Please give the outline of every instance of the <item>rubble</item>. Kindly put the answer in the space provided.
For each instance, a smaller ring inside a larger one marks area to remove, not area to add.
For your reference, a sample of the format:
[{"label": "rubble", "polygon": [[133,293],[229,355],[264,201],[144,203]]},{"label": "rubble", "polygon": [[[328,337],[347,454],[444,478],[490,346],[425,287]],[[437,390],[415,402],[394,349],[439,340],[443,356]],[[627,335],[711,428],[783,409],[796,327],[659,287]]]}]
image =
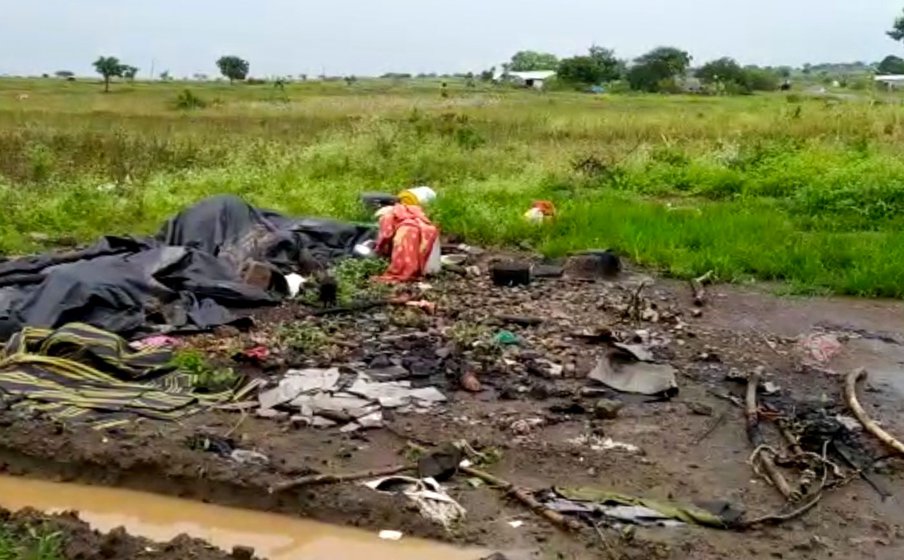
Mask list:
[{"label": "rubble", "polygon": [[[310,368],[303,370],[289,370],[279,381],[276,387],[261,392],[258,398],[260,406],[258,416],[271,416],[279,409],[287,409],[298,412],[291,417],[292,421],[315,427],[329,427],[340,424],[343,431],[352,431],[362,428],[377,428],[383,425],[383,410],[396,409],[402,412],[420,412],[428,410],[435,404],[445,402],[447,397],[433,386],[413,388],[410,381],[380,381],[367,374],[353,370],[341,374],[339,368],[318,369]],[[376,372],[385,374],[387,368]]]}]

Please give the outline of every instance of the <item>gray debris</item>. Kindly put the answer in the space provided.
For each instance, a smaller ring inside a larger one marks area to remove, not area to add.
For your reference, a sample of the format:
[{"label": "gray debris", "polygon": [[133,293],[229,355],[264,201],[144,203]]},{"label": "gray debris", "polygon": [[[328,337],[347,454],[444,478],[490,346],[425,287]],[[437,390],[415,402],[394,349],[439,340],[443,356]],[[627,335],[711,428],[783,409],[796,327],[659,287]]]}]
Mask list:
[{"label": "gray debris", "polygon": [[634,505],[605,505],[593,503],[575,501],[564,498],[550,498],[543,502],[544,507],[563,514],[601,514],[613,521],[644,526],[677,527],[685,525],[684,523],[656,510],[642,506]]},{"label": "gray debris", "polygon": [[[343,377],[338,368],[320,369],[290,370],[279,382],[276,388],[260,392],[259,399],[261,407],[257,415],[267,418],[278,418],[290,414],[284,410],[294,411],[290,418],[293,423],[315,427],[328,427],[341,425],[344,432],[383,426],[383,409],[396,409],[400,412],[419,412],[429,409],[433,404],[447,401],[444,394],[434,387],[411,388],[411,381],[378,381],[365,373],[357,373],[353,380],[349,374]],[[400,372],[387,367],[389,377],[396,377]]]},{"label": "gray debris", "polygon": [[258,409],[256,412],[257,416],[261,418],[272,419],[283,419],[289,417],[288,413],[270,408],[265,409]]},{"label": "gray debris", "polygon": [[655,510],[646,507],[633,505],[632,506],[622,505],[615,506],[606,506],[598,509],[605,515],[616,520],[644,526],[678,527],[685,524]]},{"label": "gray debris", "polygon": [[846,430],[855,432],[860,431],[864,428],[860,421],[853,417],[839,414],[835,418]]},{"label": "gray debris", "polygon": [[265,455],[261,453],[249,450],[240,449],[236,449],[231,452],[231,458],[235,461],[242,464],[250,464],[265,465],[269,464],[269,458]]},{"label": "gray debris", "polygon": [[350,418],[357,418],[371,412],[371,401],[346,393],[337,393],[331,394],[322,392],[308,395],[301,395],[289,403],[290,406],[300,409],[305,416],[328,413],[328,417],[343,416]]},{"label": "gray debris", "polygon": [[264,410],[289,402],[304,393],[315,391],[328,391],[335,387],[339,380],[340,374],[338,368],[324,369],[289,370],[276,388],[259,393],[260,408]]},{"label": "gray debris", "polygon": [[674,368],[669,365],[644,362],[625,363],[612,360],[611,356],[607,355],[600,358],[595,368],[591,372],[588,377],[620,392],[654,395],[664,394],[671,395],[677,393],[677,385]]},{"label": "gray debris", "polygon": [[397,408],[412,404],[420,406],[424,405],[428,406],[433,403],[446,401],[446,397],[434,387],[428,387],[412,389],[410,381],[373,382],[368,376],[360,375],[348,389],[348,392],[372,400],[376,400],[383,408]]},{"label": "gray debris", "polygon": [[641,344],[634,344],[612,343],[612,346],[627,352],[639,361],[650,362],[654,362],[655,360],[654,356],[646,346]]},{"label": "gray debris", "polygon": [[397,365],[391,365],[391,366],[380,368],[372,368],[367,371],[367,375],[372,378],[379,381],[395,381],[403,379],[410,375],[409,371],[404,367]]},{"label": "gray debris", "polygon": [[588,514],[601,513],[612,520],[644,526],[676,527],[685,524],[665,514],[643,506],[631,505],[605,505],[575,501],[563,498],[552,498],[543,502],[544,507],[563,514]]}]

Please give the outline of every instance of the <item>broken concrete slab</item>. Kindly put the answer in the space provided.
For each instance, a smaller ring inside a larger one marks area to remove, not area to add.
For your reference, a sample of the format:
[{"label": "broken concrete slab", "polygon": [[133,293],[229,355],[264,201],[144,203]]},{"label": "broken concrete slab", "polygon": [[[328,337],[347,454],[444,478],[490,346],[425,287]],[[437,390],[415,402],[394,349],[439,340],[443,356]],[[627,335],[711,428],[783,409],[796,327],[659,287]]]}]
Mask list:
[{"label": "broken concrete slab", "polygon": [[259,394],[260,408],[264,410],[273,408],[291,401],[302,394],[314,391],[325,391],[333,389],[338,382],[340,375],[338,368],[324,369],[291,370],[285,375],[276,388],[264,391]]},{"label": "broken concrete slab", "polygon": [[677,394],[678,390],[674,367],[667,364],[657,364],[645,362],[632,362],[626,363],[613,360],[610,354],[599,358],[597,365],[590,373],[589,378],[621,392],[649,395],[665,395],[670,396]]}]

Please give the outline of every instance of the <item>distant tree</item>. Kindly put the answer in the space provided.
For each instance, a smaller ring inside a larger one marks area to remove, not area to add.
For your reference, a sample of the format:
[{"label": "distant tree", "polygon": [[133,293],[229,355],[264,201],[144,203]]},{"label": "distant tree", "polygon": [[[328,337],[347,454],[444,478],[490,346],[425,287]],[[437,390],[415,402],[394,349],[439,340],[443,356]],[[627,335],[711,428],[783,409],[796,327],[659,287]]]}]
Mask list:
[{"label": "distant tree", "polygon": [[695,76],[700,79],[703,83],[717,87],[730,93],[748,92],[752,91],[751,85],[749,79],[748,71],[740,66],[734,59],[728,57],[724,57],[719,59],[708,62],[695,71]]},{"label": "distant tree", "polygon": [[137,75],[139,68],[132,66],[128,65],[124,65],[122,69],[122,76],[126,79],[130,81],[134,81],[134,80]]},{"label": "distant tree", "polygon": [[230,84],[237,80],[242,81],[246,79],[249,73],[250,65],[248,61],[244,60],[237,56],[227,55],[220,58],[216,63],[222,75],[230,80]]},{"label": "distant tree", "polygon": [[695,76],[700,79],[705,83],[713,84],[721,82],[726,83],[732,82],[737,83],[743,82],[744,78],[744,70],[733,58],[725,57],[708,62],[701,67],[695,72]]},{"label": "distant tree", "polygon": [[792,68],[788,66],[781,66],[777,68],[777,72],[780,77],[784,79],[790,78],[792,73]]},{"label": "distant tree", "polygon": [[119,59],[115,57],[108,57],[100,56],[93,64],[97,72],[103,77],[105,86],[104,92],[109,92],[110,81],[114,77],[121,77],[125,69],[124,65],[120,63]]},{"label": "distant tree", "polygon": [[162,81],[168,81],[172,80],[171,74],[167,69],[159,74],[159,79]]},{"label": "distant tree", "polygon": [[614,56],[614,51],[593,45],[589,50],[588,55],[563,59],[558,66],[557,73],[559,79],[566,83],[591,85],[611,81],[619,78],[622,70],[622,63]]},{"label": "distant tree", "polygon": [[495,66],[483,71],[479,75],[479,79],[484,82],[488,82],[493,80],[495,76],[496,67]]},{"label": "distant tree", "polygon": [[774,91],[780,88],[781,82],[781,78],[779,73],[773,70],[766,68],[760,68],[753,66],[744,69],[744,75],[745,85],[748,91]]},{"label": "distant tree", "polygon": [[345,81],[348,86],[352,86],[353,85],[358,81],[357,77],[353,75],[349,75],[344,78]]},{"label": "distant tree", "polygon": [[802,68],[802,73],[806,75],[810,75],[812,71],[813,67],[811,63],[805,63]]},{"label": "distant tree", "polygon": [[877,67],[877,73],[887,75],[893,74],[896,75],[904,74],[904,59],[893,55],[889,55],[880,62]]},{"label": "distant tree", "polygon": [[554,54],[548,53],[544,53],[528,50],[518,52],[511,57],[510,70],[518,72],[524,71],[547,70],[555,70],[558,64],[558,59]]},{"label": "distant tree", "polygon": [[904,15],[902,15],[897,17],[894,21],[892,29],[887,32],[887,35],[891,38],[896,41],[904,41]]},{"label": "distant tree", "polygon": [[659,47],[636,59],[633,66],[627,71],[627,79],[632,89],[641,91],[654,92],[662,91],[674,87],[676,78],[685,74],[691,62],[691,56],[685,51],[672,47]]},{"label": "distant tree", "polygon": [[74,77],[75,74],[73,72],[66,70],[58,70],[60,71],[56,71],[54,75],[60,78],[67,79],[71,77]]},{"label": "distant tree", "polygon": [[308,80],[308,75],[306,74],[298,74],[298,79],[304,82]]}]

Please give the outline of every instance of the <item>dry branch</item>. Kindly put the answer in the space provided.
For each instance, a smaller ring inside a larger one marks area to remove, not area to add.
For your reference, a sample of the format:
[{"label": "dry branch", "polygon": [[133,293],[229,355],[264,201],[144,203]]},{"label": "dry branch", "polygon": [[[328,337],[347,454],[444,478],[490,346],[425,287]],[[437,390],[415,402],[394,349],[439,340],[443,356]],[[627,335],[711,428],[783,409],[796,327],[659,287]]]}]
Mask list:
[{"label": "dry branch", "polygon": [[689,281],[693,294],[694,304],[699,307],[705,306],[706,301],[706,291],[704,285],[710,281],[713,274],[712,269],[705,274]]},{"label": "dry branch", "polygon": [[776,466],[769,451],[764,444],[764,439],[759,427],[759,418],[757,404],[757,390],[760,378],[759,374],[753,372],[748,379],[746,398],[746,429],[748,438],[756,451],[751,458],[754,462],[758,458],[767,477],[775,487],[786,499],[790,500],[794,498],[795,494]]},{"label": "dry branch", "polygon": [[884,430],[870,418],[857,400],[856,389],[856,383],[861,379],[866,377],[866,372],[863,368],[850,372],[846,377],[845,382],[845,395],[847,403],[853,412],[855,416],[863,425],[866,430],[873,435],[889,448],[895,451],[899,454],[904,455],[904,445],[890,434]]},{"label": "dry branch", "polygon": [[383,476],[389,476],[411,470],[416,470],[414,466],[409,465],[405,466],[398,466],[373,470],[339,474],[325,473],[313,475],[308,475],[273,485],[269,489],[270,494],[284,491],[301,486],[328,484],[347,482]]},{"label": "dry branch", "polygon": [[511,496],[517,499],[533,511],[561,528],[574,531],[579,531],[583,528],[582,524],[575,520],[567,518],[561,514],[545,507],[524,489],[518,488],[509,482],[472,467],[461,467],[461,471],[471,476],[476,477],[493,486],[504,491]]}]

